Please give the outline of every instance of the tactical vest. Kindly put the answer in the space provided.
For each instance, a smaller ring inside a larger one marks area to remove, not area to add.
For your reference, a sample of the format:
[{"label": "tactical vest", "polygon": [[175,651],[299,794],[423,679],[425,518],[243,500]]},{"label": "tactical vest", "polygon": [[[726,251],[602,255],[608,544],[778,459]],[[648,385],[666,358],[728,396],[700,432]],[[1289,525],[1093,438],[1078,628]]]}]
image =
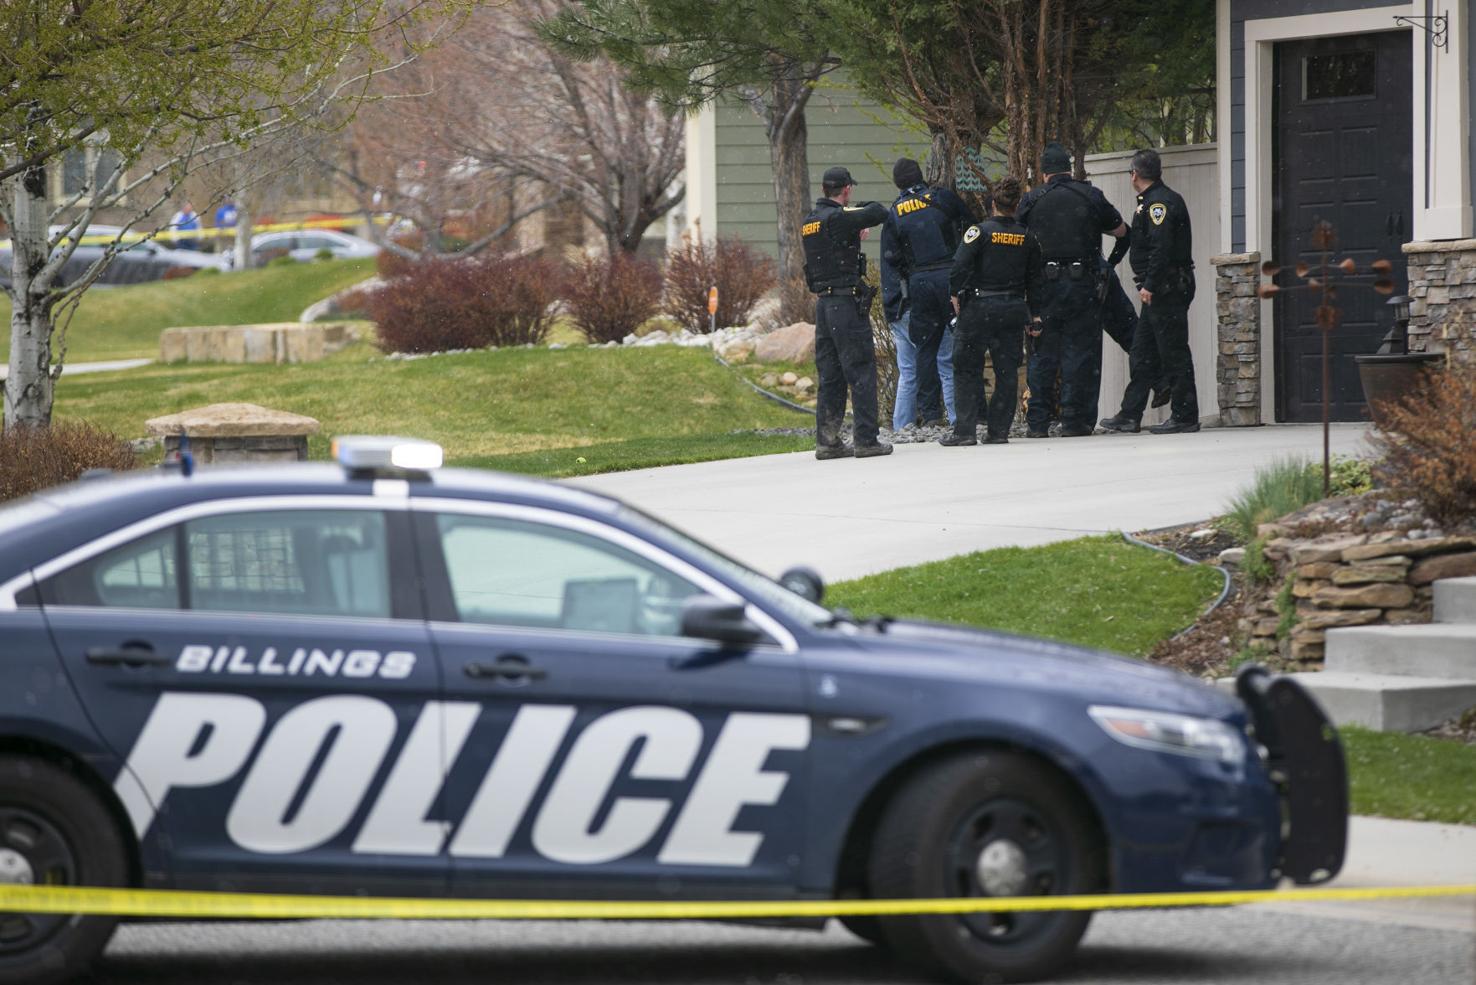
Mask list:
[{"label": "tactical vest", "polygon": [[1068,180],[1049,182],[1028,212],[1026,222],[1040,244],[1045,260],[1075,260],[1101,255],[1101,231],[1095,205],[1084,184]]},{"label": "tactical vest", "polygon": [[805,274],[808,288],[815,293],[829,289],[855,287],[864,272],[859,232],[845,237],[832,237],[827,219],[841,210],[841,206],[829,201],[821,201],[804,219],[801,230],[805,262]]},{"label": "tactical vest", "polygon": [[958,245],[954,220],[932,202],[933,190],[927,189],[915,193],[911,190],[892,205],[892,210],[902,247],[904,268],[914,273],[924,270],[945,269],[950,266]]}]

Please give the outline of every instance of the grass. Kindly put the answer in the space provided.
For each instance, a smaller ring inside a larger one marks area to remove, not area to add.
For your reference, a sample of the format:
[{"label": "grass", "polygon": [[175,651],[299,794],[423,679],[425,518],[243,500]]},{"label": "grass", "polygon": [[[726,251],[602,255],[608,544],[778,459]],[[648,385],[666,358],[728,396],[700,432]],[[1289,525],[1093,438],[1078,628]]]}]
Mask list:
[{"label": "grass", "polygon": [[244,401],[314,417],[322,423],[323,433],[310,440],[310,455],[325,458],[330,436],[348,433],[407,434],[439,442],[446,448],[448,461],[548,475],[565,475],[792,450],[812,446],[809,440],[733,433],[765,428],[807,426],[808,419],[761,398],[701,350],[664,347],[641,349],[508,349],[405,361],[383,359],[369,345],[357,344],[319,363],[292,365],[154,365],[126,372],[64,376],[58,386],[57,415],[64,419],[84,419],[129,438],[145,435],[145,419],[211,403]]},{"label": "grass", "polygon": [[1244,544],[1256,539],[1258,525],[1276,520],[1322,498],[1320,471],[1314,476],[1307,459],[1295,457],[1278,460],[1258,470],[1252,483],[1233,498],[1224,521],[1232,533]]},{"label": "grass", "polygon": [[[265,268],[226,274],[196,274],[188,278],[128,286],[93,288],[85,292],[67,333],[67,362],[72,363],[132,358],[158,358],[158,338],[164,327],[296,321],[305,307],[371,275],[374,271],[373,259],[323,261]],[[0,293],[0,311],[8,326],[10,309],[8,298]],[[0,334],[0,358],[8,357],[9,331]]]},{"label": "grass", "polygon": [[1003,548],[895,570],[836,584],[827,593],[828,603],[846,607],[859,614],[885,614],[961,623],[1030,634],[1136,656],[1146,655],[1155,644],[1193,622],[1221,587],[1220,577],[1209,568],[1187,566],[1162,554],[1130,545],[1115,536],[1097,536],[1032,548]]},{"label": "grass", "polygon": [[1340,729],[1350,774],[1352,812],[1404,819],[1476,825],[1476,746],[1427,736],[1374,732],[1351,726]]}]

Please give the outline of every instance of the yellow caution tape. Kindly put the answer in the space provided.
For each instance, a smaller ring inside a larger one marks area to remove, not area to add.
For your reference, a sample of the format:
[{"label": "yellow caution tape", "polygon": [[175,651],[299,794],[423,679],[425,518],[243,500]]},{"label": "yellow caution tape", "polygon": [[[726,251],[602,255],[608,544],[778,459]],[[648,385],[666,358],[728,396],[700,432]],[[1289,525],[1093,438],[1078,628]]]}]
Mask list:
[{"label": "yellow caution tape", "polygon": [[653,920],[667,919],[704,920],[935,914],[1221,906],[1269,902],[1285,903],[1441,897],[1476,896],[1475,884],[1341,889],[1078,895],[1021,897],[867,900],[701,901],[472,900],[353,897],[168,891],[50,886],[0,885],[0,912],[107,915],[162,918],[283,919],[567,920],[574,919]]}]

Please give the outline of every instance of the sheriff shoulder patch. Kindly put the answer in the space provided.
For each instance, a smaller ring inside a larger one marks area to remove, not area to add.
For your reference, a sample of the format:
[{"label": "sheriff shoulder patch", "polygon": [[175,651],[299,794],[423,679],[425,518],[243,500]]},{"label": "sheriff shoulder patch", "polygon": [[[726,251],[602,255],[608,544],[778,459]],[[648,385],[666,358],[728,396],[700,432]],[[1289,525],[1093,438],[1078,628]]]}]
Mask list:
[{"label": "sheriff shoulder patch", "polygon": [[980,231],[979,226],[975,225],[969,227],[962,240],[966,243],[972,243],[980,236]]},{"label": "sheriff shoulder patch", "polygon": [[1149,216],[1154,225],[1161,225],[1165,220],[1167,213],[1167,206],[1158,202],[1149,206]]}]

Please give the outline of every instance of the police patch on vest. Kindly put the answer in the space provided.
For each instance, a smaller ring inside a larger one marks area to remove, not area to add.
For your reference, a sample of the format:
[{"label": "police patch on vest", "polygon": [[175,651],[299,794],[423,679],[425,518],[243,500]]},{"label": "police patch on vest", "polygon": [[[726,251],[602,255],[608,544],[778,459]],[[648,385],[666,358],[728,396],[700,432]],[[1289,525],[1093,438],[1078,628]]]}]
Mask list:
[{"label": "police patch on vest", "polygon": [[963,238],[964,243],[972,243],[980,236],[980,228],[976,225],[970,227],[966,232]]},{"label": "police patch on vest", "polygon": [[1158,202],[1149,207],[1149,216],[1154,225],[1161,225],[1165,219],[1167,214],[1167,206]]}]

